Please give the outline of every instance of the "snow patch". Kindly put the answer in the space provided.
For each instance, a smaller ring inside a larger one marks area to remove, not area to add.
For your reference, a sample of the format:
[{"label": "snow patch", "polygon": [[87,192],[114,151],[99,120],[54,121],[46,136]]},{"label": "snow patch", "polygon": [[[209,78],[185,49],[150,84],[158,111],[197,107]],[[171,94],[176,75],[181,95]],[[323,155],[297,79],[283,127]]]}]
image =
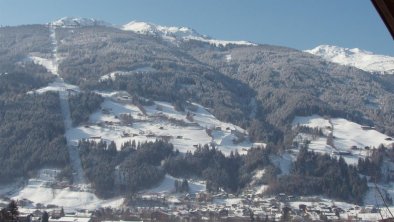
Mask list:
[{"label": "snow patch", "polygon": [[291,169],[292,165],[296,158],[296,157],[288,153],[285,153],[279,156],[277,155],[272,155],[270,156],[270,160],[275,166],[281,170],[281,175],[286,175],[290,174]]},{"label": "snow patch", "polygon": [[232,56],[233,55],[229,54],[225,56],[226,61],[229,62],[232,60]]},{"label": "snow patch", "polygon": [[58,64],[56,60],[56,59],[51,58],[51,59],[34,56],[31,56],[27,59],[30,59],[34,63],[38,65],[44,66],[50,74],[51,73],[55,75],[58,75]]},{"label": "snow patch", "polygon": [[98,20],[91,18],[70,17],[64,17],[60,19],[52,22],[48,24],[54,27],[69,28],[83,27],[92,26],[112,26],[112,25],[106,22]]},{"label": "snow patch", "polygon": [[47,86],[31,91],[28,92],[28,94],[31,94],[36,93],[40,94],[48,92],[58,92],[69,91],[78,93],[80,90],[78,86],[73,85],[65,83],[61,78],[57,78],[54,82],[51,83]]}]

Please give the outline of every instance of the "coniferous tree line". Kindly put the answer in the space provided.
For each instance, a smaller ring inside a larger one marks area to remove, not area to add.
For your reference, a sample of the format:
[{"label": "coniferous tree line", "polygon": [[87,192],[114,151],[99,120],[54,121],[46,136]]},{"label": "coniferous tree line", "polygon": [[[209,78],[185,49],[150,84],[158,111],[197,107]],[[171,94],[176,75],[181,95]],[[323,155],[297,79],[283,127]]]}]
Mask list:
[{"label": "coniferous tree line", "polygon": [[361,204],[363,200],[364,195],[368,189],[367,183],[367,179],[359,176],[359,172],[356,166],[348,165],[341,156],[339,159],[333,158],[326,154],[324,155],[317,154],[309,151],[307,147],[302,147],[294,164],[291,175],[283,176],[271,182],[268,192],[275,193],[284,192],[284,193],[300,195],[324,195],[330,197]]},{"label": "coniferous tree line", "polygon": [[93,92],[87,92],[83,93],[80,93],[69,97],[70,112],[71,118],[73,122],[74,125],[78,125],[82,123],[86,122],[89,120],[89,116],[94,112],[98,110],[101,104],[104,100],[100,95]]},{"label": "coniferous tree line", "polygon": [[[360,177],[357,167],[346,164],[343,158],[336,159],[326,155],[316,154],[308,151],[306,147],[302,148],[292,170],[292,174],[278,176],[279,171],[270,161],[269,156],[273,154],[275,148],[269,145],[265,148],[251,148],[246,155],[242,156],[236,153],[232,153],[226,157],[218,150],[207,145],[200,146],[193,152],[188,152],[183,155],[173,150],[172,145],[164,141],[138,144],[131,142],[125,144],[120,151],[116,151],[116,145],[112,143],[108,144],[102,141],[97,143],[92,141],[81,141],[79,146],[84,169],[87,176],[101,195],[112,195],[115,190],[128,193],[134,193],[158,184],[163,178],[166,173],[178,178],[198,178],[206,181],[206,189],[210,192],[217,192],[223,190],[233,193],[237,193],[250,184],[256,171],[265,169],[265,176],[262,180],[270,185],[268,193],[278,193],[282,192],[295,195],[320,195],[361,204],[364,195],[368,188],[366,177]],[[117,172],[122,172],[123,183],[115,184]],[[185,191],[187,186],[179,181],[176,186],[180,192]]]},{"label": "coniferous tree line", "polygon": [[[60,108],[59,99],[57,93],[31,94],[26,93],[46,85],[54,79],[42,66],[36,65],[30,62],[24,62],[28,53],[32,50],[37,50],[44,54],[48,49],[45,48],[37,49],[49,43],[49,30],[39,26],[23,26],[11,28],[0,28],[0,42],[0,51],[3,50],[4,54],[0,53],[0,169],[0,182],[9,182],[18,177],[25,176],[29,176],[33,171],[42,167],[48,166],[65,167],[68,163],[68,156],[64,134],[64,128]],[[30,43],[35,41],[37,45]],[[10,46],[14,50],[8,50]]]},{"label": "coniferous tree line", "polygon": [[[175,177],[184,178],[199,178],[207,181],[207,190],[213,192],[217,192],[222,189],[232,192],[238,192],[250,183],[252,177],[255,170],[273,166],[270,162],[268,156],[272,149],[252,148],[246,156],[242,156],[237,153],[232,153],[227,157],[223,155],[220,151],[207,145],[199,146],[194,153],[189,152],[184,155],[174,150],[172,145],[164,141],[159,141],[139,144],[134,141],[126,143],[121,147],[120,151],[116,151],[116,145],[112,142],[108,144],[103,141],[98,142],[83,140],[79,144],[80,154],[85,174],[94,185],[99,195],[111,195],[114,190],[114,187],[118,187],[121,192],[134,193],[158,184],[163,178],[166,173]],[[185,191],[187,186],[184,181],[178,186],[180,192]],[[119,184],[115,184],[116,179],[121,175],[122,180]]]},{"label": "coniferous tree line", "polygon": [[185,192],[189,192],[190,189],[188,183],[187,179],[182,179],[184,180],[175,180],[174,183],[175,191],[178,192],[182,193]]},{"label": "coniferous tree line", "polygon": [[364,175],[369,176],[369,181],[373,183],[384,182],[389,182],[394,180],[390,166],[394,161],[394,147],[385,147],[382,143],[378,148],[372,147],[373,148],[368,147],[369,155],[365,158],[359,158],[358,163],[358,169],[360,173]]},{"label": "coniferous tree line", "polygon": [[68,164],[68,154],[66,146],[66,141],[64,137],[64,127],[60,109],[59,98],[56,93],[46,93],[41,95],[34,95],[20,94],[13,97],[0,97],[0,169],[0,182],[8,182],[17,177],[26,176],[32,171],[41,167],[50,166],[62,167]]},{"label": "coniferous tree line", "polygon": [[[141,143],[131,142],[126,143],[117,151],[116,143],[112,142],[108,144],[103,141],[95,142],[93,141],[83,140],[79,142],[79,147],[82,164],[85,174],[100,196],[108,196],[112,195],[116,186],[122,192],[134,193],[138,191],[155,185],[163,179],[165,174],[164,170],[160,168],[161,161],[170,155],[174,155],[173,146],[165,141],[161,141]],[[121,174],[122,178],[119,184],[115,184],[116,176]]]},{"label": "coniferous tree line", "polygon": [[15,200],[11,200],[9,204],[4,208],[0,210],[0,221],[9,222],[17,222],[18,220],[19,212],[17,203]]}]

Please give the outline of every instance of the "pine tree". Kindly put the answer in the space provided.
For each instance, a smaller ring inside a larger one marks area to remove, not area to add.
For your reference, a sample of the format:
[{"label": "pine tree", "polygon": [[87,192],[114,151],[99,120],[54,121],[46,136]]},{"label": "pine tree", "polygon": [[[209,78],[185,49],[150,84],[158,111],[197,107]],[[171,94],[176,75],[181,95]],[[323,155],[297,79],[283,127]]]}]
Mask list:
[{"label": "pine tree", "polygon": [[49,214],[45,211],[44,210],[41,220],[41,222],[48,222],[49,220]]},{"label": "pine tree", "polygon": [[17,217],[19,214],[17,203],[15,200],[11,200],[11,202],[9,203],[7,207],[7,211],[11,213],[11,214],[14,219],[17,218]]},{"label": "pine tree", "polygon": [[181,186],[181,191],[184,192],[188,192],[189,191],[189,187],[188,182],[186,179],[183,179]]}]

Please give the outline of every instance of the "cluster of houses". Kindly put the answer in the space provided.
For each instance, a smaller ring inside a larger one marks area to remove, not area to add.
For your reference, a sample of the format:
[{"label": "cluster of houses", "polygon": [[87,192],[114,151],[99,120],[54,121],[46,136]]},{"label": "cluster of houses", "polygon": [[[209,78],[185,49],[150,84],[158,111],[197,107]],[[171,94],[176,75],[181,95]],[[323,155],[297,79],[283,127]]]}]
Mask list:
[{"label": "cluster of houses", "polygon": [[[217,194],[213,194],[202,192],[195,194],[140,194],[133,198],[133,200],[125,203],[121,209],[98,209],[95,211],[89,211],[81,210],[73,212],[66,212],[61,208],[50,208],[41,206],[41,209],[26,209],[22,207],[19,209],[20,213],[18,219],[19,222],[41,222],[44,212],[48,212],[49,217],[47,222],[74,222],[117,221],[121,222],[132,221],[177,221],[181,222],[208,221],[238,222],[261,221],[379,221],[380,210],[374,206],[367,206],[363,207],[352,205],[347,205],[347,208],[338,206],[333,202],[319,199],[318,197],[312,198],[299,197],[288,195],[282,193],[268,198],[257,195],[250,189],[237,196],[223,192]],[[376,215],[370,219],[366,219],[363,215]],[[386,218],[380,221],[391,221]],[[103,217],[103,212],[107,212]]]}]

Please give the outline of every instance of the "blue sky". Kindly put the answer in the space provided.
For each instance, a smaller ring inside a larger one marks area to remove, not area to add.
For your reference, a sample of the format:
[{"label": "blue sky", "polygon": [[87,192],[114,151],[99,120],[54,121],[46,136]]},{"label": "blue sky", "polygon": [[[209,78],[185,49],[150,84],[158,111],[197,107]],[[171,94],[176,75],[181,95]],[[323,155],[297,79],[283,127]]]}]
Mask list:
[{"label": "blue sky", "polygon": [[229,40],[246,40],[258,43],[280,45],[300,49],[309,49],[321,44],[328,44],[351,48],[357,47],[381,54],[394,55],[394,42],[379,17],[369,0],[33,0],[0,0],[0,25],[12,25],[46,23],[65,16],[75,16],[101,19],[114,24],[124,24],[132,20],[145,21],[163,25],[185,26],[193,28],[199,32],[215,38]]}]

